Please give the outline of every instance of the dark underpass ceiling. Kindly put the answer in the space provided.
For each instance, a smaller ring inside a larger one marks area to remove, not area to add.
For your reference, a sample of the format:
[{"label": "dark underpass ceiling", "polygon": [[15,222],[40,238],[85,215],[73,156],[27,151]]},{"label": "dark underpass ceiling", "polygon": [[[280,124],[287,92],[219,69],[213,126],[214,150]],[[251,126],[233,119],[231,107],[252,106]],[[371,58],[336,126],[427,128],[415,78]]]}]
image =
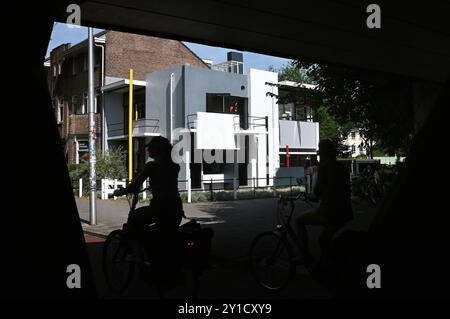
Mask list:
[{"label": "dark underpass ceiling", "polygon": [[395,73],[441,83],[448,77],[450,66],[450,3],[446,1],[434,2],[406,2],[402,5],[399,1],[375,1],[381,8],[381,29],[368,29],[366,23],[367,16],[366,7],[371,2],[357,1],[288,1],[284,0],[272,1],[198,0],[188,1],[174,0],[154,1],[132,0],[106,0],[102,1],[86,1],[81,4],[82,24],[101,28],[118,30],[165,37],[261,53],[289,58],[308,59]]}]

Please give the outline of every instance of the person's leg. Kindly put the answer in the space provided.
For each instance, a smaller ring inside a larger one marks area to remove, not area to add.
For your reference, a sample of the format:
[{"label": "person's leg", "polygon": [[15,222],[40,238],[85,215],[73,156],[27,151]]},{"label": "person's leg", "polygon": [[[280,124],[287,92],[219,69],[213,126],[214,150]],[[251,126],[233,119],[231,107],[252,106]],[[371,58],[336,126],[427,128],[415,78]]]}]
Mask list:
[{"label": "person's leg", "polygon": [[146,261],[149,257],[146,255],[144,247],[142,246],[146,229],[149,225],[156,222],[156,218],[154,210],[152,210],[150,206],[146,206],[138,208],[129,214],[127,224],[127,235],[130,237],[132,245],[133,253],[134,254],[133,258],[137,260],[139,255],[144,256]]},{"label": "person's leg", "polygon": [[322,225],[326,222],[324,218],[318,213],[317,209],[311,209],[306,211],[298,216],[297,215],[294,219],[293,227],[299,237],[299,238],[303,243],[307,244],[307,234],[305,226],[308,225]]},{"label": "person's leg", "polygon": [[306,211],[300,215],[294,218],[293,224],[293,228],[297,235],[299,239],[298,245],[301,254],[312,261],[312,257],[309,251],[309,247],[308,236],[307,232],[306,225],[322,225],[325,223],[325,219],[318,213],[317,209],[312,209]]},{"label": "person's leg", "polygon": [[127,225],[132,235],[138,235],[149,225],[156,222],[156,215],[150,206],[143,206],[145,207],[140,207],[136,209],[128,215]]}]

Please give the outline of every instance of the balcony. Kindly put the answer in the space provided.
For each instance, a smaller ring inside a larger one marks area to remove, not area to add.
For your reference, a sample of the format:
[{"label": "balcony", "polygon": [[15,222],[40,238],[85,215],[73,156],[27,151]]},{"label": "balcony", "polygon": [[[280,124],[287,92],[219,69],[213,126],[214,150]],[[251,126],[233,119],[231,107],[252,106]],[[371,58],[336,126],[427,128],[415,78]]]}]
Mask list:
[{"label": "balcony", "polygon": [[[133,136],[136,137],[156,136],[160,135],[159,130],[159,120],[155,119],[146,119],[142,119],[134,120],[133,123]],[[109,138],[117,139],[124,138],[128,136],[128,123],[120,122],[107,125],[108,129],[108,134]]]},{"label": "balcony", "polygon": [[[248,131],[266,130],[266,117],[247,116],[246,118],[238,114],[222,113],[218,113],[206,112],[209,114],[213,114],[214,118],[219,119],[222,115],[223,121],[228,116],[233,115],[233,128],[236,134],[237,133]],[[198,113],[194,113],[196,114],[191,114],[186,116],[186,129],[193,130],[195,131],[197,129],[197,125]]]},{"label": "balcony", "polygon": [[295,121],[283,120],[279,120],[280,138],[280,148],[284,148],[287,146],[291,149],[298,149],[302,151],[309,152],[316,152],[318,148],[319,138],[319,123],[315,122]]},{"label": "balcony", "polygon": [[237,114],[205,112],[198,112],[198,113],[187,115],[186,120],[186,130],[189,132],[194,132],[196,137],[197,147],[199,149],[222,149],[227,150],[238,149],[238,145],[236,135],[267,134],[267,117],[248,117],[242,122],[242,116]]}]

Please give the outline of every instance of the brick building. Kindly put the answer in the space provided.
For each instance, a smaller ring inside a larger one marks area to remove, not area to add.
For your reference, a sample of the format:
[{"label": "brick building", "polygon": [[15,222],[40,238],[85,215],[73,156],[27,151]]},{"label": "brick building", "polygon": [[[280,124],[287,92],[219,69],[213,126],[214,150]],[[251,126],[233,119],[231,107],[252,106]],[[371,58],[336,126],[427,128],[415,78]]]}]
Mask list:
[{"label": "brick building", "polygon": [[[94,85],[96,93],[95,103],[97,142],[97,148],[103,151],[105,144],[102,137],[104,118],[102,110],[102,96],[101,87],[128,77],[130,68],[134,69],[134,80],[145,80],[145,74],[183,64],[207,68],[208,65],[180,41],[164,39],[153,37],[113,31],[104,31],[94,35]],[[44,64],[47,70],[48,84],[64,152],[68,163],[76,163],[88,154],[88,42],[85,40],[75,45],[65,44],[58,46],[51,51],[50,56]]]}]

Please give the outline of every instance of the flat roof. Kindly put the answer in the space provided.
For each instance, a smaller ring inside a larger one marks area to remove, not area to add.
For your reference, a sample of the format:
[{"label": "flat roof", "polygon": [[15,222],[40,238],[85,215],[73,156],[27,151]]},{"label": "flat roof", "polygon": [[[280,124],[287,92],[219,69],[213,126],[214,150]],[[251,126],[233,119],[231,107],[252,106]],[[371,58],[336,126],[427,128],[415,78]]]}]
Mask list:
[{"label": "flat roof", "polygon": [[[128,89],[130,83],[130,79],[124,79],[102,86],[101,89],[103,92],[107,92],[119,90],[124,89]],[[146,81],[138,80],[133,80],[133,86],[144,87],[146,87]]]}]

